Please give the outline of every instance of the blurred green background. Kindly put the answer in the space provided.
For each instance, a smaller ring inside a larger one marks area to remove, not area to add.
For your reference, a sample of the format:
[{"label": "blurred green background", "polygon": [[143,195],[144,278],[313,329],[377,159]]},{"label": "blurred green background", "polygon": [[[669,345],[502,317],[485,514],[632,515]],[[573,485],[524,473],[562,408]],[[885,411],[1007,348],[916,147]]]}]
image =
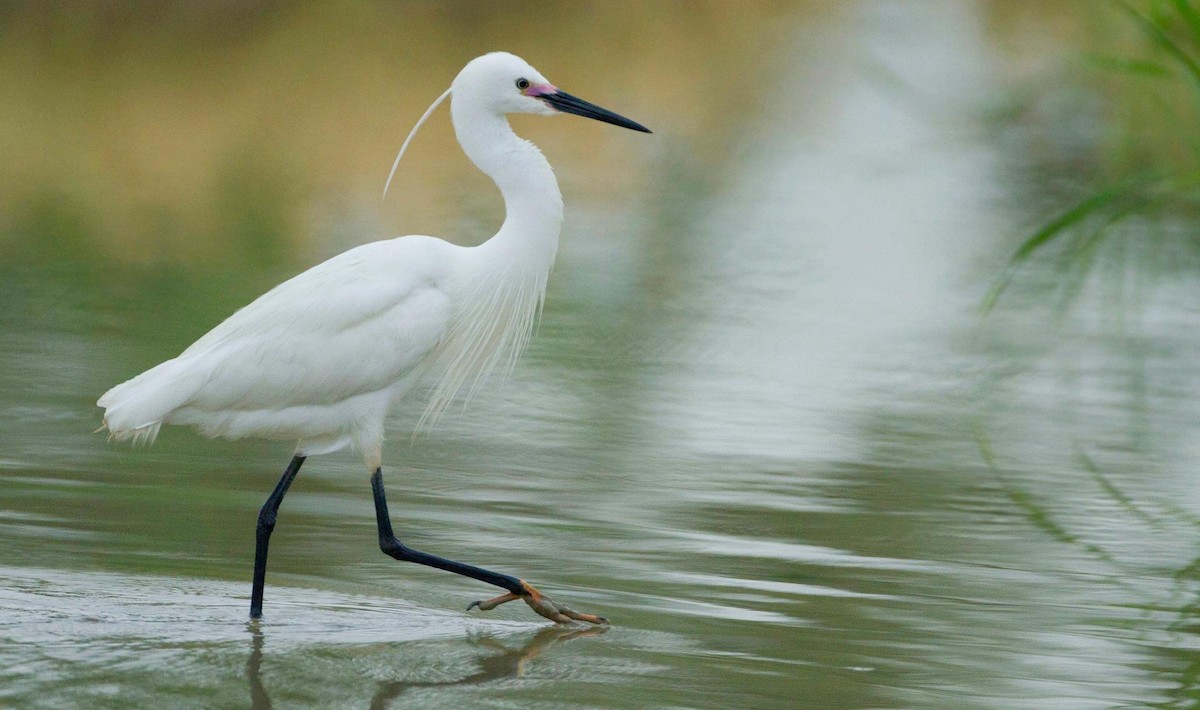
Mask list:
[{"label": "blurred green background", "polygon": [[[1194,618],[1200,584],[1198,289],[1200,14],[1191,1],[849,0],[805,3],[9,2],[0,6],[0,537],[0,701],[11,707],[889,707],[1006,708],[1194,707],[1200,699],[1200,650]],[[210,441],[170,428],[151,449],[106,443],[94,402],[105,389],[171,356],[270,286],[350,246],[399,234],[430,233],[466,245],[486,240],[504,216],[498,193],[458,150],[445,108],[434,115],[406,155],[387,201],[379,198],[393,156],[412,124],[470,58],[499,48],[521,55],[564,89],[647,124],[649,137],[570,117],[513,119],[555,165],[568,210],[540,331],[513,376],[415,442],[409,432],[421,403],[395,425],[384,467],[398,533],[414,547],[520,575],[567,604],[615,619],[608,631],[548,630],[514,604],[484,615],[460,611],[489,588],[379,555],[367,479],[353,453],[311,459],[284,504],[273,540],[263,623],[246,624],[255,515],[292,452],[283,443]]]}]

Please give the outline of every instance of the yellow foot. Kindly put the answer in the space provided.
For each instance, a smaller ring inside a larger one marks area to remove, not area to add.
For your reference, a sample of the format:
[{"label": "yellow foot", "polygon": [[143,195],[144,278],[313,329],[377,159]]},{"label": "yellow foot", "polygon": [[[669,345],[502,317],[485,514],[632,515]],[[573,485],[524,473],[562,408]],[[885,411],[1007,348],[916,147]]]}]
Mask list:
[{"label": "yellow foot", "polygon": [[590,614],[579,613],[565,606],[558,604],[532,586],[522,580],[521,585],[525,594],[506,593],[491,599],[473,602],[468,606],[468,610],[478,607],[482,611],[487,611],[495,608],[500,605],[520,598],[538,614],[557,623],[569,623],[573,621],[581,621],[594,624],[609,623],[607,618]]}]

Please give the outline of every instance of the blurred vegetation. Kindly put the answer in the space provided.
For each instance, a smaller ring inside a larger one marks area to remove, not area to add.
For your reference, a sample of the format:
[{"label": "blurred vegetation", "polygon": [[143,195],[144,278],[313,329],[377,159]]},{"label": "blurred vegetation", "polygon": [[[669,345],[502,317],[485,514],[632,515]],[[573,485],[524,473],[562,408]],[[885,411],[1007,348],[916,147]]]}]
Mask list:
[{"label": "blurred vegetation", "polygon": [[[738,23],[729,23],[724,2],[566,4],[542,1],[511,6],[484,2],[248,2],[184,3],[164,1],[60,3],[18,0],[0,5],[0,152],[7,161],[0,178],[0,261],[39,262],[62,235],[27,230],[57,209],[81,228],[68,231],[90,257],[128,266],[171,263],[272,264],[287,258],[302,264],[363,242],[396,234],[430,233],[466,243],[484,236],[461,223],[464,212],[490,227],[499,220],[500,198],[460,153],[444,112],[428,124],[408,154],[388,202],[379,201],[390,160],[412,123],[471,57],[500,48],[520,54],[572,91],[650,124],[660,132],[654,149],[601,131],[584,143],[567,120],[538,123],[535,136],[561,170],[568,191],[573,164],[586,162],[590,195],[633,195],[652,175],[629,167],[650,165],[654,156],[634,151],[672,150],[700,161],[719,160],[728,151],[725,137],[744,115],[729,106],[752,110],[763,87],[744,78],[763,72],[790,24],[772,22],[796,8],[768,1],[742,4]],[[804,6],[809,14],[828,12],[828,2]],[[579,40],[604,35],[603,46]],[[719,42],[720,54],[703,51]]]},{"label": "blurred vegetation", "polygon": [[1075,113],[1089,113],[1077,104],[1080,93],[1094,97],[1099,120],[1066,122],[1077,140],[1092,144],[1085,161],[1058,165],[1058,171],[1071,176],[1073,182],[1063,191],[1051,190],[1059,210],[1020,244],[983,302],[984,313],[989,312],[1030,261],[1053,265],[1051,282],[1038,284],[1037,293],[1050,296],[1062,311],[1067,310],[1090,284],[1104,291],[1110,303],[1124,310],[1136,306],[1147,294],[1153,279],[1181,271],[1192,272],[1200,265],[1200,237],[1195,228],[1200,219],[1200,132],[1194,129],[1200,125],[1200,10],[1192,0],[1105,0],[1088,44],[1104,48],[1080,54],[1082,91],[1076,94]]}]

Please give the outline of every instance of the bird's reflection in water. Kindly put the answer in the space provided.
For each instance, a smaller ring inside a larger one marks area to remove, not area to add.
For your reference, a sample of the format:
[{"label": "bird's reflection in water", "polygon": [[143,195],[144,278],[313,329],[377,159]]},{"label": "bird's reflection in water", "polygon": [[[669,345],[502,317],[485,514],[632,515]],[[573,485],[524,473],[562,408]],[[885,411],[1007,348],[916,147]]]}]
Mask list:
[{"label": "bird's reflection in water", "polygon": [[[447,681],[384,681],[379,683],[370,705],[371,710],[384,710],[390,702],[410,689],[420,688],[464,686],[522,677],[526,663],[553,646],[578,637],[599,635],[607,632],[607,627],[580,628],[553,626],[541,630],[519,648],[509,648],[495,639],[487,636],[471,639],[471,643],[497,651],[478,660],[479,671],[459,679]],[[267,710],[274,707],[261,678],[263,635],[257,624],[252,623],[248,626],[252,636],[251,653],[246,665],[252,710]]]},{"label": "bird's reflection in water", "polygon": [[434,682],[408,681],[392,681],[380,682],[370,706],[372,710],[383,710],[390,702],[411,688],[449,687],[479,684],[521,677],[525,670],[526,663],[554,645],[577,637],[598,635],[607,631],[606,627],[573,628],[556,626],[541,630],[520,648],[512,649],[490,637],[471,639],[474,644],[495,649],[498,652],[478,660],[479,671],[457,680]]},{"label": "bird's reflection in water", "polygon": [[257,619],[253,619],[248,624],[248,629],[252,636],[252,642],[251,653],[246,665],[246,672],[251,698],[251,710],[268,710],[272,709],[272,703],[262,682],[261,673],[263,635]]}]

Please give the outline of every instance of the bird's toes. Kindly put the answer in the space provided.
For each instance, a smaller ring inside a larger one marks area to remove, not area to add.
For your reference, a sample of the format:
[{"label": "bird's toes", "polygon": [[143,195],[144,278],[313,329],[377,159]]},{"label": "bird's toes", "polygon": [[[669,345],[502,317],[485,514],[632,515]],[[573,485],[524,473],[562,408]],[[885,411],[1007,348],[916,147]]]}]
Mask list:
[{"label": "bird's toes", "polygon": [[558,605],[558,612],[571,620],[584,622],[597,625],[609,623],[609,619],[605,617],[596,615],[578,612],[563,605]]},{"label": "bird's toes", "polygon": [[557,623],[570,623],[571,617],[564,615],[561,611],[559,605],[543,595],[536,596],[538,597],[530,596],[521,597],[537,614]]},{"label": "bird's toes", "polygon": [[467,612],[474,608],[478,608],[482,611],[488,611],[495,608],[500,605],[522,597],[512,593],[507,593],[491,599],[473,601],[467,608]]}]

